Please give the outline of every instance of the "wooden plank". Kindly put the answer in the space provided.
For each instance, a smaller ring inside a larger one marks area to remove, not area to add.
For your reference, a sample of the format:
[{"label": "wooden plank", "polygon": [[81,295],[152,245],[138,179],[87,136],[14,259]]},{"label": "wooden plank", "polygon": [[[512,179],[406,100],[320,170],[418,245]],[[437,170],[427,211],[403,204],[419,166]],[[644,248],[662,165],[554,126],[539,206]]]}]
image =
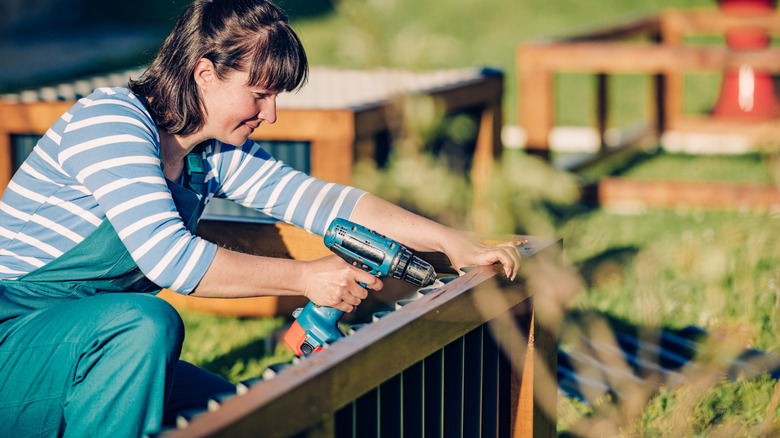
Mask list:
[{"label": "wooden plank", "polygon": [[777,120],[740,120],[724,118],[714,118],[705,116],[691,115],[687,115],[677,120],[673,129],[682,132],[693,132],[713,134],[738,134],[743,135],[755,141],[768,140],[774,141],[780,134],[780,125]]},{"label": "wooden plank", "polygon": [[0,194],[4,191],[12,176],[13,170],[11,160],[11,134],[22,134],[43,135],[54,122],[71,106],[74,102],[37,102],[35,103],[22,103],[18,104],[0,103]]},{"label": "wooden plank", "polygon": [[[259,429],[267,437],[288,437],[312,427],[331,416],[337,409],[445,345],[526,300],[529,296],[522,280],[510,282],[502,275],[500,265],[479,267],[438,289],[346,337],[324,350],[282,370],[274,379],[262,381],[250,387],[246,394],[227,399],[219,410],[195,417],[186,429],[172,431],[165,435],[169,438],[211,436],[256,436]],[[477,306],[487,291],[498,291],[504,299],[502,306]],[[537,251],[544,252],[559,245],[558,239],[531,239]]]},{"label": "wooden plank", "polygon": [[310,142],[310,155],[311,175],[326,181],[346,185],[350,184],[355,156],[354,139],[332,140],[321,140],[317,139]]},{"label": "wooden plank", "polygon": [[773,12],[755,16],[726,14],[719,9],[695,9],[669,9],[661,12],[660,18],[662,33],[673,33],[681,35],[711,34],[722,35],[732,29],[746,27],[763,29],[772,34],[780,34],[780,14]]},{"label": "wooden plank", "polygon": [[770,72],[780,72],[780,48],[772,48],[758,52],[737,52],[721,47],[669,47],[662,45],[619,42],[582,42],[578,43],[544,43],[526,44],[523,49],[523,53],[526,58],[533,52],[533,58],[538,65],[536,71],[555,71],[621,73],[653,73],[683,71],[722,71],[728,68],[737,68],[744,64],[752,65],[754,69]]},{"label": "wooden plank", "polygon": [[0,132],[15,134],[24,134],[43,135],[54,122],[66,111],[72,106],[74,102],[64,102],[57,102],[12,103],[0,103]]},{"label": "wooden plank", "polygon": [[660,21],[658,15],[652,15],[632,19],[605,27],[605,28],[582,33],[574,36],[563,38],[562,41],[574,42],[581,41],[593,41],[610,40],[639,37],[652,37],[660,32]]},{"label": "wooden plank", "polygon": [[263,124],[249,137],[256,140],[301,141],[321,140],[338,141],[354,138],[355,127],[353,110],[347,109],[339,109],[335,110],[323,109],[278,109],[277,110],[277,120],[273,125]]},{"label": "wooden plank", "polygon": [[[658,94],[657,105],[662,109],[665,119],[659,119],[665,130],[677,129],[684,113],[684,77],[682,71],[667,71],[662,74],[663,94]],[[685,38],[689,31],[684,24],[677,19],[685,14],[679,11],[671,10],[662,14],[660,20],[661,35],[659,43],[666,47],[682,47],[685,43]],[[666,131],[658,130],[659,135]]]},{"label": "wooden plank", "polygon": [[642,180],[636,179],[611,177],[600,180],[598,184],[598,201],[605,208],[609,208],[633,210],[651,208],[695,208],[735,210],[742,209],[768,211],[780,205],[780,192],[775,185],[705,181]]},{"label": "wooden plank", "polygon": [[503,93],[503,76],[498,74],[484,76],[478,80],[456,84],[452,86],[431,91],[430,95],[437,99],[441,99],[447,112],[455,112],[466,109],[493,105],[496,101],[500,101]]}]

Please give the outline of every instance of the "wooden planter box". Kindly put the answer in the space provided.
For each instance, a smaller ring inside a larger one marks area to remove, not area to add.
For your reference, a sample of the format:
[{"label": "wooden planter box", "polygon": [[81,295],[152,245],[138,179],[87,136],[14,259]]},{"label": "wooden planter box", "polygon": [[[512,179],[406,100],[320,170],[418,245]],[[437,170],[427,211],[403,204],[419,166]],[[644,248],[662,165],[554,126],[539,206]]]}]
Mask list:
[{"label": "wooden planter box", "polygon": [[689,132],[725,132],[744,135],[754,141],[776,138],[780,135],[780,123],[776,120],[740,120],[686,115],[683,111],[683,74],[687,72],[721,72],[747,65],[758,71],[774,74],[780,73],[780,48],[774,47],[758,51],[735,51],[726,47],[685,45],[685,37],[692,35],[724,35],[730,28],[745,27],[760,29],[773,36],[780,34],[780,14],[746,17],[725,14],[719,10],[692,9],[687,11],[670,9],[654,15],[620,24],[590,33],[557,40],[527,42],[518,46],[516,59],[519,85],[519,119],[527,134],[526,150],[532,153],[549,158],[549,134],[555,123],[554,77],[556,73],[569,72],[592,73],[597,77],[597,106],[595,112],[602,141],[601,153],[606,153],[608,148],[603,136],[608,126],[609,101],[607,92],[609,75],[641,73],[655,76],[654,105],[653,112],[648,118],[646,135],[659,136],[668,131]]},{"label": "wooden planter box", "polygon": [[690,181],[648,180],[610,177],[601,179],[598,183],[597,193],[599,205],[605,208],[626,211],[641,211],[651,208],[699,208],[717,210],[737,210],[768,211],[780,208],[780,193],[776,186],[768,184],[717,182],[713,181]]},{"label": "wooden planter box", "polygon": [[[262,126],[250,137],[259,141],[304,143],[308,145],[307,169],[299,169],[326,181],[350,185],[353,166],[356,161],[365,158],[372,159],[382,152],[377,146],[377,141],[400,129],[399,104],[404,98],[419,96],[431,98],[444,115],[466,112],[477,113],[479,117],[479,128],[472,160],[472,180],[477,193],[482,192],[486,186],[493,160],[501,154],[502,147],[500,138],[503,85],[503,75],[498,71],[479,68],[473,68],[420,72],[385,70],[349,70],[312,67],[308,84],[299,92],[279,95],[277,105],[278,115],[276,124]],[[79,81],[0,96],[0,192],[15,171],[11,136],[16,135],[43,135],[50,125],[80,97],[91,92],[92,86],[125,86],[129,78],[140,74],[142,70],[132,70]]]}]

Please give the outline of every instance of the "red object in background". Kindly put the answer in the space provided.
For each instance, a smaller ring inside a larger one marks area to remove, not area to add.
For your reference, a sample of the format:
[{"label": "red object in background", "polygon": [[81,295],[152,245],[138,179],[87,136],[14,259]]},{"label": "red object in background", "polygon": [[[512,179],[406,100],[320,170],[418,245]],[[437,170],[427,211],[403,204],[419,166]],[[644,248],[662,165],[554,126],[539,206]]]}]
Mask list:
[{"label": "red object in background", "polygon": [[[744,65],[738,70],[729,70],[725,72],[721,88],[720,96],[713,110],[713,115],[717,117],[746,119],[751,120],[762,120],[780,117],[780,104],[776,95],[772,77],[768,72],[756,71],[749,65]],[[730,49],[742,51],[763,50],[769,46],[769,37],[763,29],[747,28],[734,28],[726,33],[726,43]],[[724,13],[739,16],[756,16],[774,13],[777,0],[718,0],[719,4]]]},{"label": "red object in background", "polygon": [[718,3],[723,11],[730,14],[744,14],[757,15],[769,13],[776,7],[777,0],[718,0]]}]

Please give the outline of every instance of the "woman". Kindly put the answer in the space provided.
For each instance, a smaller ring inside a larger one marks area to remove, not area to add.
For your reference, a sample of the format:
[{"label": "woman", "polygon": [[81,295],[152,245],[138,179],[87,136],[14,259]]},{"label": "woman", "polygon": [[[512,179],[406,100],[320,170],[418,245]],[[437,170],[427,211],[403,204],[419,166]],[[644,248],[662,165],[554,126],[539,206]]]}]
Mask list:
[{"label": "woman", "polygon": [[178,359],[184,330],[176,310],[152,295],[162,288],[203,297],[243,297],[273,295],[303,295],[315,303],[351,312],[368,294],[359,282],[379,291],[382,281],[334,256],[307,262],[254,256],[223,249],[192,234],[204,206],[214,197],[224,197],[321,235],[333,217],[344,217],[378,231],[414,249],[445,252],[456,267],[502,262],[507,276],[514,278],[520,256],[515,246],[483,246],[446,227],[420,217],[356,189],[320,181],[278,162],[247,138],[255,128],[276,121],[276,94],[295,90],[305,82],[308,67],[305,52],[282,12],[265,0],[197,0],[187,8],[146,73],[127,88],[100,89],[75,104],[49,130],[9,184],[0,204],[0,403],[0,423],[11,436],[141,436],[158,430],[181,410],[205,405],[208,395],[232,390],[234,385]]}]

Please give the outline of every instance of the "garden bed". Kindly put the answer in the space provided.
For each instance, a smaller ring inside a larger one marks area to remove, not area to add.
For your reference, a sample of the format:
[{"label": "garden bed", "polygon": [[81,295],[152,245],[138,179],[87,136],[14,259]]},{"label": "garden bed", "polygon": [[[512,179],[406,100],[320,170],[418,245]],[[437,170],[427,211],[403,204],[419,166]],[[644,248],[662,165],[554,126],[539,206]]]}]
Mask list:
[{"label": "garden bed", "polygon": [[613,211],[638,212],[656,208],[699,208],[717,210],[775,211],[780,205],[780,191],[773,180],[771,166],[762,155],[755,153],[740,155],[709,155],[701,156],[656,152],[637,155],[617,169],[598,178],[591,188],[599,206]]}]

